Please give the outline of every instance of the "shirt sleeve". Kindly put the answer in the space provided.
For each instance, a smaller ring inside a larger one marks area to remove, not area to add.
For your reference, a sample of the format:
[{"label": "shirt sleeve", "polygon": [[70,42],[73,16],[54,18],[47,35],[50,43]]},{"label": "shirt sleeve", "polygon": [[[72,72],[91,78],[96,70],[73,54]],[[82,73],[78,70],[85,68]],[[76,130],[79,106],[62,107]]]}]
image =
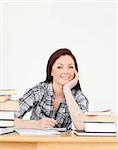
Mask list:
[{"label": "shirt sleeve", "polygon": [[88,111],[88,106],[89,102],[85,95],[79,90],[76,95],[75,97],[76,101],[77,102],[79,106],[83,113],[84,112]]},{"label": "shirt sleeve", "polygon": [[35,95],[32,89],[30,89],[26,91],[22,98],[19,99],[19,107],[20,105],[19,111],[15,112],[15,118],[23,118],[24,115],[31,110],[32,107],[34,102],[35,102]]}]

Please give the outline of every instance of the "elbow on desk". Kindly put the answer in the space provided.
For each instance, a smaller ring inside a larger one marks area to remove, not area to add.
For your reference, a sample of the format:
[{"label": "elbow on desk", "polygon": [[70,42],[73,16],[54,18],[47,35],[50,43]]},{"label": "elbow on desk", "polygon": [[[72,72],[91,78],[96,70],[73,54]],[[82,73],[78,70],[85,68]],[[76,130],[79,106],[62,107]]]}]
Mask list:
[{"label": "elbow on desk", "polygon": [[84,131],[85,130],[85,126],[83,121],[80,122],[76,124],[74,124],[75,129],[77,130]]}]

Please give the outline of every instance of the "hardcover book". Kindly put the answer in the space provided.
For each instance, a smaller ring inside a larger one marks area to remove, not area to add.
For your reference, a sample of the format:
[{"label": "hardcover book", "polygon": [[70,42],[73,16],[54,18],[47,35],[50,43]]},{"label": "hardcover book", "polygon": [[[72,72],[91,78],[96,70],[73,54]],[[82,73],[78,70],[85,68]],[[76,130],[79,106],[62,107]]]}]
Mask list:
[{"label": "hardcover book", "polygon": [[14,112],[12,111],[8,112],[10,111],[0,111],[0,120],[14,120]]},{"label": "hardcover book", "polygon": [[11,95],[16,94],[16,90],[14,89],[0,89],[0,95]]},{"label": "hardcover book", "polygon": [[11,100],[11,95],[0,95],[0,102],[5,102],[3,101]]},{"label": "hardcover book", "polygon": [[107,133],[112,133],[117,131],[116,123],[110,122],[88,122],[84,123],[85,125],[85,132],[102,132],[100,133],[104,132],[103,133],[109,132]]},{"label": "hardcover book", "polygon": [[116,137],[117,135],[117,133],[109,133],[105,132],[107,133],[99,132],[100,133],[94,132],[86,132],[82,131],[84,132],[75,130],[73,131],[75,135],[80,136],[92,136],[97,137],[95,136],[102,137]]},{"label": "hardcover book", "polygon": [[8,111],[18,111],[19,109],[19,102],[15,100],[6,100],[8,101],[0,102],[0,110],[4,110],[3,111],[5,110]]},{"label": "hardcover book", "polygon": [[13,127],[7,127],[3,128],[0,128],[0,135],[13,132],[14,130],[15,132],[15,128]]},{"label": "hardcover book", "polygon": [[14,125],[14,121],[4,120],[0,120],[0,128],[7,127],[13,127]]}]

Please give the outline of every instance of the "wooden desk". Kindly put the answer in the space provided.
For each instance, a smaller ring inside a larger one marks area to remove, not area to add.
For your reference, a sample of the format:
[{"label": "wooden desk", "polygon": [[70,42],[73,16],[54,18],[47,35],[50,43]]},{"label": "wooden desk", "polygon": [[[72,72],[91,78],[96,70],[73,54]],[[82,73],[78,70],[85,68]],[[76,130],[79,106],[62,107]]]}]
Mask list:
[{"label": "wooden desk", "polygon": [[80,137],[73,134],[74,133],[64,132],[66,133],[62,133],[62,135],[44,136],[25,136],[13,134],[3,135],[0,136],[0,150],[118,150],[118,137]]}]

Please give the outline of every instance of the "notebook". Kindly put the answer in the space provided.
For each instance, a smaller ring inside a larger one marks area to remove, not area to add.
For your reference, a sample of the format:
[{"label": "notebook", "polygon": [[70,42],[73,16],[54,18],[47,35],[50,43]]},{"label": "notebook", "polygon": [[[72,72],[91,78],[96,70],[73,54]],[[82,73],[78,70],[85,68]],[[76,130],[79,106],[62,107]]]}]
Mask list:
[{"label": "notebook", "polygon": [[117,135],[117,133],[109,133],[105,132],[107,133],[99,132],[100,133],[96,132],[84,132],[83,130],[83,132],[75,130],[73,131],[75,135],[80,136],[93,136],[97,137],[95,136],[102,137],[116,137]]},{"label": "notebook", "polygon": [[21,135],[60,135],[62,131],[63,132],[66,131],[66,128],[51,128],[44,130],[30,129],[16,129],[16,132]]}]

